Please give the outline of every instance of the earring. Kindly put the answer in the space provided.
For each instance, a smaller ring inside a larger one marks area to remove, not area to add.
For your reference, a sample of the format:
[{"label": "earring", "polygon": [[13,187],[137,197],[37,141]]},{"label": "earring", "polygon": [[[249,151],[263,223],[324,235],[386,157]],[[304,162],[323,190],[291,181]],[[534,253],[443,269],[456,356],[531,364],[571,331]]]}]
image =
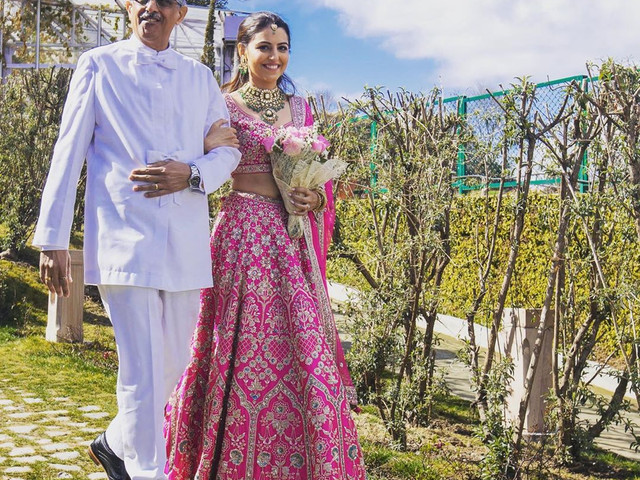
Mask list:
[{"label": "earring", "polygon": [[238,68],[238,73],[242,76],[246,75],[248,72],[248,66],[247,62],[246,57],[243,56],[241,59],[240,64]]}]

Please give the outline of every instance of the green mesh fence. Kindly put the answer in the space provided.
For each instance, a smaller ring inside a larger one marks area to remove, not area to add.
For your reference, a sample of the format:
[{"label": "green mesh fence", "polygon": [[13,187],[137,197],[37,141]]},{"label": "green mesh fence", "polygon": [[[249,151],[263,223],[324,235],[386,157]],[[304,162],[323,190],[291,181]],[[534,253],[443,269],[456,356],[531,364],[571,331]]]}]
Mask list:
[{"label": "green mesh fence", "polygon": [[[497,188],[502,166],[502,156],[498,147],[502,139],[505,124],[504,113],[497,102],[509,91],[500,91],[472,97],[454,97],[443,100],[444,103],[457,104],[459,113],[465,115],[471,140],[461,146],[458,156],[456,187],[462,192],[483,188]],[[587,76],[575,76],[537,84],[534,104],[530,114],[531,121],[537,113],[544,123],[548,123],[557,115],[565,101],[567,89],[572,82],[586,82]],[[544,142],[538,142],[534,155],[532,181],[532,185],[554,185],[561,181],[554,169],[550,153]],[[507,150],[507,172],[514,172],[517,164],[517,145],[511,145]],[[581,173],[579,181],[581,191],[585,191],[587,186],[586,161]],[[506,183],[507,187],[517,185],[517,180],[511,177]],[[550,130],[549,137],[555,133]],[[573,101],[570,95],[568,101]]]},{"label": "green mesh fence", "polygon": [[[497,103],[509,90],[504,90],[471,97],[462,96],[450,97],[442,100],[444,113],[458,113],[465,116],[469,140],[465,141],[459,148],[454,186],[462,193],[483,188],[498,188],[502,167],[501,143],[505,126],[505,114]],[[534,105],[530,114],[532,121],[536,112],[544,122],[550,122],[561,109],[566,97],[567,89],[572,82],[584,82],[587,89],[589,81],[598,81],[581,75],[537,84]],[[534,156],[532,185],[551,186],[560,183],[560,178],[554,170],[550,152],[543,142],[538,142]],[[512,145],[507,148],[507,171],[512,173],[516,171],[518,146]],[[587,167],[587,160],[586,155],[579,179],[580,191],[585,192],[588,184]],[[374,121],[371,127],[371,148],[373,154],[377,138],[377,127]],[[376,186],[375,158],[371,165],[371,186]],[[504,186],[512,187],[517,184],[516,178],[509,178]],[[554,135],[552,130],[547,135]],[[569,95],[569,103],[573,99]]]}]

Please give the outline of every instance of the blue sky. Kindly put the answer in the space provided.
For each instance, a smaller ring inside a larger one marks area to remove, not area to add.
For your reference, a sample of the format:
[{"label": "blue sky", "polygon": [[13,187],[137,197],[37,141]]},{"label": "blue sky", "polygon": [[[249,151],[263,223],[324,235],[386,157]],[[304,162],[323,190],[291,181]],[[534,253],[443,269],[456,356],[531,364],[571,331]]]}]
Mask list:
[{"label": "blue sky", "polygon": [[640,21],[640,2],[636,0],[388,0],[229,0],[228,8],[245,11],[270,10],[282,15],[292,28],[292,55],[289,72],[300,88],[309,91],[330,91],[335,97],[359,95],[365,85],[386,87],[393,90],[403,87],[413,91],[427,91],[436,86],[443,87],[445,95],[483,93],[486,88],[497,90],[500,84],[508,85],[516,76],[529,75],[537,82],[586,73],[586,61],[598,62],[610,56],[623,61],[632,60],[640,45],[637,26]]},{"label": "blue sky", "polygon": [[432,82],[432,62],[423,59],[415,60],[397,58],[393,53],[380,47],[381,39],[358,38],[350,34],[341,23],[338,12],[329,8],[313,6],[309,3],[273,0],[231,0],[228,4],[229,9],[245,11],[270,10],[280,14],[289,25],[292,32],[292,53],[288,72],[300,87],[309,91],[320,91],[327,90],[337,96],[354,96],[362,92],[364,85],[375,86],[383,86],[393,89],[404,87],[414,91],[430,89],[434,86]]}]

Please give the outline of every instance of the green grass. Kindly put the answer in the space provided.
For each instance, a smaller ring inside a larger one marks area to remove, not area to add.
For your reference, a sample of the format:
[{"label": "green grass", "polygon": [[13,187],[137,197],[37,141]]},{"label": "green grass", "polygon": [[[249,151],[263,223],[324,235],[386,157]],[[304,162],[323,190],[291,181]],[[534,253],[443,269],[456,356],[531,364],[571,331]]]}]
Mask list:
[{"label": "green grass", "polygon": [[[73,478],[86,479],[87,473],[101,471],[89,459],[86,453],[86,444],[95,438],[98,433],[106,428],[108,420],[116,414],[115,387],[116,376],[113,366],[96,362],[96,355],[84,353],[85,346],[49,343],[39,336],[18,336],[4,326],[0,331],[0,369],[3,373],[0,389],[5,399],[11,400],[13,404],[23,406],[25,393],[32,394],[43,402],[24,406],[31,416],[26,419],[12,419],[8,413],[0,411],[1,423],[8,427],[31,423],[37,427],[27,435],[3,429],[3,434],[9,434],[11,443],[16,447],[33,446],[35,441],[46,436],[48,430],[67,430],[66,435],[52,440],[69,444],[79,454],[75,459],[54,462],[80,468],[80,472],[69,472]],[[41,480],[59,478],[60,471],[48,466],[48,462],[37,462],[29,466],[33,469],[26,478]],[[88,419],[80,409],[86,406],[96,406],[107,414],[103,419]],[[1,464],[3,469],[21,464],[10,457]],[[52,415],[51,411],[63,412]]]},{"label": "green grass", "polygon": [[[36,267],[38,259],[37,252],[28,250],[20,263],[0,261],[0,300],[5,300],[5,309],[0,305],[0,364],[0,389],[4,399],[32,415],[25,419],[11,417],[11,411],[0,409],[0,427],[3,434],[9,436],[1,443],[10,443],[17,447],[32,446],[50,430],[66,429],[68,434],[51,440],[69,444],[77,454],[75,459],[54,461],[70,468],[80,468],[79,472],[69,471],[70,478],[86,479],[88,473],[102,471],[86,456],[86,446],[99,432],[104,430],[117,410],[115,395],[117,360],[112,332],[109,322],[96,298],[89,296],[85,297],[84,330],[85,341],[80,344],[49,343],[44,339],[46,326],[48,292],[39,280]],[[32,480],[51,480],[60,478],[61,471],[49,466],[48,462],[36,462],[29,465],[31,472],[15,476]],[[81,409],[89,405],[98,407],[107,415],[98,419],[88,418]],[[0,470],[23,464],[6,455],[8,450],[0,450],[0,456],[7,458],[0,464]],[[27,434],[11,432],[10,428],[19,426],[30,423],[37,427]],[[33,395],[43,402],[25,405],[24,393]],[[42,413],[52,411],[65,411],[61,414]],[[40,450],[36,455],[44,455]]]},{"label": "green grass", "polygon": [[[72,479],[86,478],[87,473],[100,471],[86,456],[86,444],[105,428],[109,420],[116,412],[115,387],[117,363],[112,329],[92,289],[85,299],[84,329],[85,341],[81,344],[50,343],[44,340],[46,321],[47,291],[39,282],[35,265],[38,256],[32,252],[27,255],[27,262],[15,263],[0,261],[0,289],[4,284],[4,299],[9,294],[16,302],[8,317],[0,318],[0,387],[4,397],[32,412],[36,429],[27,435],[10,433],[10,441],[16,446],[28,446],[48,429],[68,426],[69,435],[59,440],[73,442],[79,455],[73,460],[58,462],[71,467],[80,467],[80,473],[70,472]],[[363,406],[362,413],[355,416],[370,480],[474,480],[478,478],[480,461],[486,453],[486,448],[473,433],[477,418],[468,402],[456,397],[438,396],[434,406],[429,428],[410,428],[408,434],[408,451],[402,453],[394,447],[376,408],[370,405]],[[598,450],[573,468],[561,468],[550,465],[540,469],[540,474],[534,478],[553,478],[566,480],[611,479],[640,479],[640,463]],[[31,480],[51,480],[59,478],[59,471],[47,466],[46,462],[35,462],[29,474],[19,476]],[[109,415],[99,419],[89,419],[79,408],[88,405],[97,405]],[[6,434],[3,425],[19,424],[0,407],[0,429]],[[25,391],[33,394],[44,401],[31,405],[23,405]],[[60,418],[39,417],[46,410],[66,410]],[[9,457],[0,462],[0,472],[19,463]],[[0,457],[7,457],[5,450],[0,449]]]}]

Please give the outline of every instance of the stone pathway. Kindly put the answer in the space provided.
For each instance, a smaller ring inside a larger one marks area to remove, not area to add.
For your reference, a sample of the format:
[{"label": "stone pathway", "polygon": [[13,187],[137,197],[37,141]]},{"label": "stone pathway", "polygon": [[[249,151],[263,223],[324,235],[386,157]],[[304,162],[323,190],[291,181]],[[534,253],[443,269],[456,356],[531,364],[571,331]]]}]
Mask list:
[{"label": "stone pathway", "polygon": [[108,478],[103,471],[88,461],[86,451],[89,444],[103,429],[99,427],[109,415],[96,405],[79,405],[64,397],[54,397],[46,401],[33,394],[13,385],[10,379],[0,380],[0,480],[21,480],[47,478],[99,480]]}]

